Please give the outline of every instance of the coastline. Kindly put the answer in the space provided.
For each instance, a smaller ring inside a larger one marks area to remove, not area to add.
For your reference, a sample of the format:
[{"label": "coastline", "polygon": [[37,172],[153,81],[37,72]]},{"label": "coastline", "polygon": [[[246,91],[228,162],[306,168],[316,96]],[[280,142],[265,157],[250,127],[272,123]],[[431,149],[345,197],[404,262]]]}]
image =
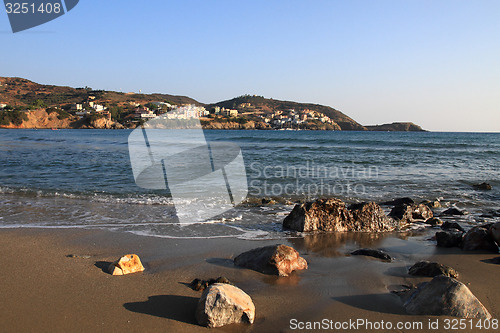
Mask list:
[{"label": "coastline", "polygon": [[[23,229],[0,229],[0,250],[3,254],[4,268],[0,272],[3,288],[0,306],[0,322],[6,331],[60,331],[75,330],[86,331],[109,330],[197,332],[207,330],[195,323],[194,312],[200,293],[192,290],[186,285],[196,278],[214,278],[223,275],[251,296],[256,306],[256,322],[252,325],[231,325],[220,329],[226,332],[252,331],[257,332],[295,331],[290,329],[290,320],[307,321],[319,321],[325,318],[338,321],[361,318],[372,321],[420,321],[427,324],[429,318],[443,321],[444,317],[412,316],[404,313],[401,300],[389,291],[402,284],[414,284],[431,279],[413,277],[406,274],[407,267],[419,259],[434,260],[457,269],[460,274],[459,280],[465,283],[496,319],[500,317],[500,289],[497,283],[498,266],[484,261],[498,255],[437,248],[424,239],[429,235],[382,234],[322,234],[279,241],[273,240],[253,241],[230,238],[206,239],[173,239],[139,236],[128,233],[89,229]],[[309,263],[309,270],[297,272],[286,278],[265,275],[249,270],[234,267],[231,259],[243,251],[280,242],[295,247]],[[146,268],[145,272],[119,277],[112,276],[104,272],[101,267],[127,253],[138,253]],[[381,247],[395,255],[396,260],[392,263],[344,255],[348,248],[366,245]],[[70,253],[81,257],[69,258]]]}]

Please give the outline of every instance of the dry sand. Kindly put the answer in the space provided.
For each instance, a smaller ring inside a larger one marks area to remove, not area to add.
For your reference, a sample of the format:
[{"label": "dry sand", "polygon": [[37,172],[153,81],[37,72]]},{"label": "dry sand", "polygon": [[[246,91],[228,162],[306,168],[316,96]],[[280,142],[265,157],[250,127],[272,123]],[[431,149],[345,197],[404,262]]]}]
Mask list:
[{"label": "dry sand", "polygon": [[[316,235],[281,242],[296,248],[309,263],[309,269],[284,278],[269,276],[233,266],[231,259],[242,252],[260,246],[279,243],[278,241],[251,241],[234,239],[188,240],[164,239],[98,230],[64,229],[2,229],[0,233],[0,252],[2,256],[0,275],[0,332],[125,332],[187,332],[208,331],[195,323],[194,314],[200,292],[193,291],[186,285],[196,277],[205,279],[225,276],[250,295],[256,306],[256,322],[252,325],[230,325],[212,331],[235,332],[292,332],[289,321],[320,321],[324,319],[342,322],[351,320],[364,319],[374,322],[422,322],[424,330],[396,329],[378,331],[401,332],[443,332],[444,317],[412,316],[405,314],[399,297],[388,292],[402,284],[414,284],[431,279],[410,277],[406,274],[407,268],[417,260],[430,259],[452,266],[461,274],[460,278],[480,300],[495,318],[500,318],[500,294],[498,275],[500,266],[485,261],[499,255],[474,253],[464,253],[458,249],[440,249],[425,241],[426,235],[409,238],[405,235],[358,234]],[[145,272],[124,276],[112,276],[101,270],[110,262],[127,253],[137,253],[147,268]],[[359,247],[383,248],[397,259],[393,263],[388,263],[365,257],[344,255]],[[429,320],[440,320],[440,330],[426,330]],[[362,328],[345,332],[375,331]],[[81,256],[71,258],[69,254]]]}]

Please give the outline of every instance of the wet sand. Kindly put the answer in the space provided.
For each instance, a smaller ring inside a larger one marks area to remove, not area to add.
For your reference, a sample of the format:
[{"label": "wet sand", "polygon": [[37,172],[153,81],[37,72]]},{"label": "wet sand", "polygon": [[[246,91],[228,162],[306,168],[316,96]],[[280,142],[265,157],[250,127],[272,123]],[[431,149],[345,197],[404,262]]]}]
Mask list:
[{"label": "wet sand", "polygon": [[[412,277],[406,274],[407,268],[420,259],[434,260],[451,266],[460,272],[459,280],[465,283],[496,319],[500,317],[500,288],[498,284],[499,266],[486,261],[499,255],[483,253],[465,253],[458,249],[440,249],[427,240],[429,234],[324,234],[286,240],[249,241],[230,238],[181,240],[138,236],[128,233],[97,230],[69,229],[2,229],[0,233],[0,252],[2,256],[2,267],[0,271],[0,326],[4,332],[34,331],[80,331],[85,332],[102,331],[187,332],[208,331],[195,323],[194,312],[201,293],[192,290],[186,285],[195,278],[214,278],[224,275],[251,296],[256,306],[256,322],[252,325],[233,325],[211,330],[227,332],[280,332],[297,331],[295,323],[327,319],[336,322],[362,319],[374,322],[422,322],[422,330],[403,329],[378,330],[392,332],[437,332],[426,328],[430,320],[440,319],[440,332],[447,332],[443,327],[445,317],[412,316],[405,314],[400,298],[389,292],[404,284],[416,284],[431,279]],[[309,263],[309,269],[284,278],[267,275],[233,266],[231,259],[240,253],[253,248],[278,243],[283,243],[295,247]],[[146,272],[123,276],[112,276],[102,271],[110,262],[127,253],[137,253],[146,267]],[[382,248],[396,259],[389,263],[361,256],[345,256],[351,251],[360,247]],[[354,330],[340,330],[348,332],[364,332],[375,331],[362,326]],[[70,253],[81,257],[68,257]]]}]

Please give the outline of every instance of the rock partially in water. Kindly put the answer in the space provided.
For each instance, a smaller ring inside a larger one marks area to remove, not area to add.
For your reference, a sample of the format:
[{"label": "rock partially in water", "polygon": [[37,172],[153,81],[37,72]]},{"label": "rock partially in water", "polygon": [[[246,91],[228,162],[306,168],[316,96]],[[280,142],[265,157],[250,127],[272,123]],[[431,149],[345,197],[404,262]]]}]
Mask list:
[{"label": "rock partially in water", "polygon": [[283,221],[283,227],[289,229],[300,231],[322,231],[335,232],[356,231],[369,232],[392,231],[399,227],[399,223],[387,217],[379,205],[373,202],[354,204],[347,209],[345,203],[338,199],[318,199],[317,201],[298,204],[294,207],[292,211]]},{"label": "rock partially in water", "polygon": [[359,249],[355,251],[351,252],[351,255],[357,255],[370,256],[379,259],[387,261],[392,261],[392,257],[384,251],[375,249],[363,248],[365,249]]},{"label": "rock partially in water", "polygon": [[434,277],[440,275],[448,276],[449,277],[458,278],[459,274],[454,269],[449,266],[444,265],[436,262],[424,261],[420,261],[416,263],[411,267],[410,266],[408,273],[411,275],[417,276]]},{"label": "rock partially in water", "polygon": [[422,220],[426,220],[433,217],[433,213],[431,209],[427,206],[423,204],[415,204],[411,205],[403,205],[395,206],[391,211],[389,215],[390,216],[401,221],[405,223],[410,223]]},{"label": "rock partially in water", "polygon": [[291,213],[283,220],[283,227],[286,228],[298,231],[348,231],[348,227],[353,224],[353,218],[350,212],[348,211],[344,202],[338,199],[318,199],[318,200],[295,205]]},{"label": "rock partially in water", "polygon": [[409,300],[405,302],[404,307],[407,313],[417,315],[443,315],[463,318],[486,319],[491,319],[490,313],[463,283],[453,278],[441,275],[433,278],[430,282],[422,284],[412,295]]},{"label": "rock partially in water", "polygon": [[447,222],[449,221],[445,222],[441,225],[441,229],[443,230],[458,231],[465,232],[465,231],[461,226],[461,225],[455,222]]},{"label": "rock partially in water", "polygon": [[348,210],[350,211],[355,222],[351,226],[349,231],[368,231],[372,232],[389,231],[395,230],[399,224],[387,216],[379,205],[374,202],[365,202],[349,205]]},{"label": "rock partially in water", "polygon": [[427,200],[422,202],[422,204],[424,204],[430,208],[441,208],[442,206],[439,200],[436,200],[432,201]]},{"label": "rock partially in water", "polygon": [[288,276],[293,271],[307,269],[307,263],[305,259],[301,257],[297,251],[291,247],[281,244],[257,248],[243,253],[237,256],[234,260],[234,264],[238,266],[247,268],[266,274],[284,276]]},{"label": "rock partially in water", "polygon": [[450,207],[441,213],[440,216],[462,216],[467,214],[467,212],[463,210],[461,210],[455,207]]},{"label": "rock partially in water", "polygon": [[484,182],[480,184],[474,184],[473,187],[474,189],[479,190],[492,190],[492,186],[488,183]]},{"label": "rock partially in water", "polygon": [[399,198],[381,203],[381,205],[394,206],[407,205],[411,205],[415,203],[414,200],[408,197],[402,197],[404,198]]},{"label": "rock partially in water", "polygon": [[124,275],[144,271],[144,268],[138,255],[134,254],[127,254],[119,259],[112,263],[108,268],[109,273],[113,275]]},{"label": "rock partially in water", "polygon": [[425,223],[430,225],[433,226],[441,226],[443,223],[443,221],[436,217],[433,217],[426,220]]},{"label": "rock partially in water", "polygon": [[436,233],[435,237],[437,242],[437,246],[440,247],[447,247],[445,248],[454,247],[461,247],[462,243],[463,233],[459,231],[441,231]]},{"label": "rock partially in water", "polygon": [[197,321],[200,325],[211,328],[236,323],[246,323],[253,324],[255,316],[255,306],[250,296],[240,289],[232,285],[216,283],[208,287],[203,293],[198,303],[195,315]]},{"label": "rock partially in water", "polygon": [[494,240],[489,231],[492,225],[492,224],[481,226],[477,226],[471,229],[464,235],[463,240],[463,250],[467,251],[480,250],[496,253],[498,253],[498,247]]}]

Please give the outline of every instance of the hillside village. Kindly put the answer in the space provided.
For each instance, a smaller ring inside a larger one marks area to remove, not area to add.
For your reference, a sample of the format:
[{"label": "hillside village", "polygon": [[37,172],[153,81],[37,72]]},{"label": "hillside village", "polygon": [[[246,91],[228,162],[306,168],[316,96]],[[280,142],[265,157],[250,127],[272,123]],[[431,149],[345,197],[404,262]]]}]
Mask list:
[{"label": "hillside village", "polygon": [[[361,125],[341,112],[326,106],[269,99],[255,95],[245,95],[213,104],[204,104],[188,97],[163,94],[143,94],[96,90],[89,87],[78,88],[44,85],[20,78],[0,78],[0,126],[12,128],[46,128],[50,126],[66,128],[134,128],[153,118],[164,115],[168,118],[187,119],[199,118],[203,127],[207,129],[269,129],[344,130],[377,130],[377,126],[369,128]],[[398,126],[404,130],[422,130],[412,123],[400,123],[407,125]],[[385,130],[391,130],[391,125],[385,125]]]}]

